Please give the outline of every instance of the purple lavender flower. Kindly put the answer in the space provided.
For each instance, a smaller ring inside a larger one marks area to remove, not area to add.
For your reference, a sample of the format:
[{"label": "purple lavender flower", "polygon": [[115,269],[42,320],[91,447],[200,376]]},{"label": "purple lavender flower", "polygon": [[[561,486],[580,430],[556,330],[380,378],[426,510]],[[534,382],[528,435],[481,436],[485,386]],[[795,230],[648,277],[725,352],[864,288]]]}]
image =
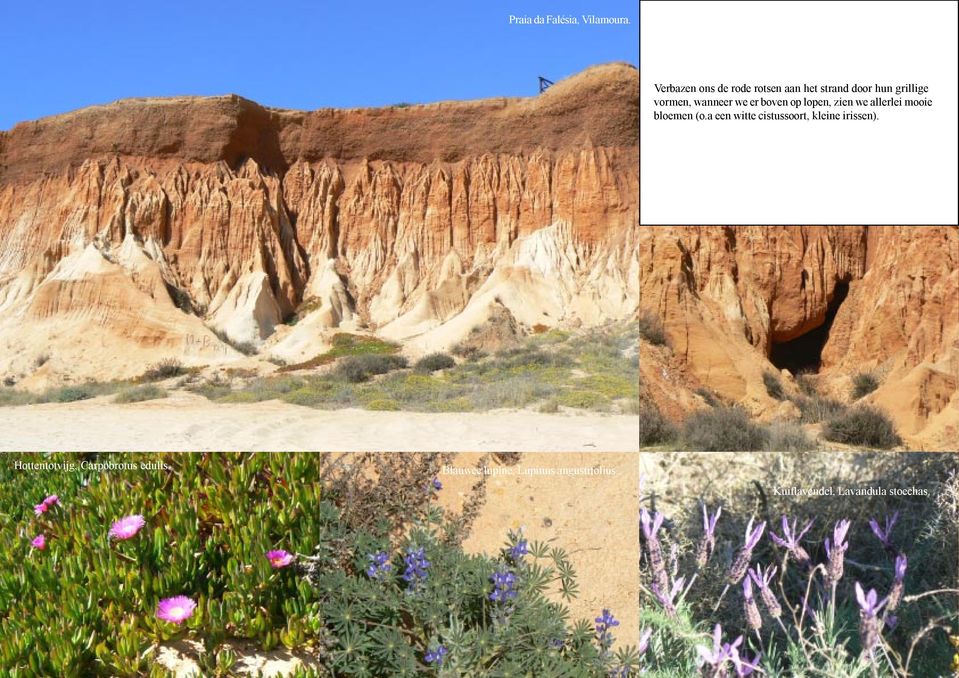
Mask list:
[{"label": "purple lavender flower", "polygon": [[495,602],[504,603],[515,598],[518,593],[515,589],[516,579],[514,573],[506,569],[496,570],[490,577],[494,585],[494,590],[489,594],[489,599]]},{"label": "purple lavender flower", "polygon": [[427,487],[427,492],[437,491],[437,492],[443,489],[442,482],[438,478],[434,478]]},{"label": "purple lavender flower", "polygon": [[798,562],[807,564],[811,561],[808,552],[800,545],[801,538],[808,532],[815,520],[811,520],[797,533],[796,529],[799,522],[794,520],[791,526],[786,515],[782,515],[782,527],[783,537],[781,538],[770,530],[770,537],[774,543],[783,548],[786,548],[791,556]]},{"label": "purple lavender flower", "polygon": [[526,539],[521,539],[516,542],[516,544],[509,548],[507,552],[508,557],[514,562],[520,561],[523,557],[529,553],[528,542]]},{"label": "purple lavender flower", "polygon": [[845,553],[848,548],[848,544],[845,540],[851,521],[843,519],[837,522],[834,528],[832,543],[827,536],[824,543],[828,559],[826,574],[826,578],[832,583],[838,582],[842,578],[844,570],[844,557]]},{"label": "purple lavender flower", "polygon": [[664,517],[661,513],[657,512],[651,517],[648,511],[643,507],[640,515],[642,524],[642,528],[648,555],[653,580],[661,592],[669,590],[669,578],[667,573],[661,545],[657,533],[663,522]]},{"label": "purple lavender flower", "polygon": [[750,577],[744,577],[742,584],[744,596],[744,612],[747,624],[751,630],[757,631],[761,629],[762,625],[762,619],[752,591],[752,583]]},{"label": "purple lavender flower", "polygon": [[595,618],[595,629],[598,641],[603,650],[607,650],[612,646],[614,639],[611,629],[621,624],[613,615],[608,608],[604,608],[601,613],[600,617]]},{"label": "purple lavender flower", "polygon": [[641,632],[638,650],[638,654],[641,656],[645,654],[645,653],[648,648],[649,644],[652,634],[652,629],[647,629]]},{"label": "purple lavender flower", "polygon": [[705,503],[702,505],[703,517],[703,523],[704,533],[697,550],[696,563],[698,568],[704,568],[715,549],[715,538],[714,534],[717,521],[721,514],[721,506],[718,508],[713,516],[709,516]]},{"label": "purple lavender flower", "polygon": [[750,519],[745,532],[745,539],[744,544],[737,553],[734,559],[727,576],[728,583],[733,584],[738,584],[743,578],[748,570],[753,550],[758,542],[767,524],[763,522],[753,531],[753,518]]},{"label": "purple lavender flower", "polygon": [[896,557],[894,573],[894,581],[887,598],[887,613],[896,609],[901,601],[904,590],[904,578],[907,566],[907,557],[901,554]]},{"label": "purple lavender flower", "polygon": [[758,652],[751,660],[740,654],[735,650],[731,657],[735,668],[737,677],[744,678],[751,675],[754,671],[758,669],[762,654]]},{"label": "purple lavender flower", "polygon": [[373,579],[380,580],[386,579],[390,574],[392,569],[392,564],[390,563],[389,556],[385,551],[379,551],[367,556],[370,564],[366,571],[367,576]]},{"label": "purple lavender flower", "polygon": [[657,583],[652,583],[650,587],[656,597],[668,615],[673,616],[677,613],[675,605],[677,596],[682,589],[685,583],[684,577],[679,577],[673,583],[672,587],[666,590],[660,589]]},{"label": "purple lavender flower", "polygon": [[884,548],[888,553],[893,554],[897,551],[891,539],[892,531],[899,517],[899,512],[897,511],[890,516],[886,516],[884,520],[884,527],[881,527],[876,519],[870,519],[869,524],[873,532],[881,542]]},{"label": "purple lavender flower", "polygon": [[424,547],[415,548],[409,545],[404,560],[406,567],[402,577],[409,585],[410,590],[416,590],[422,586],[428,577],[428,571],[431,566],[430,561],[426,558]]},{"label": "purple lavender flower", "polygon": [[743,643],[743,637],[739,636],[733,643],[722,643],[722,630],[720,624],[716,624],[713,634],[713,645],[712,649],[698,644],[696,648],[699,657],[696,664],[700,667],[709,666],[712,670],[708,675],[717,677],[728,675],[725,668],[727,661],[731,661],[734,655],[738,657],[738,647]]},{"label": "purple lavender flower", "polygon": [[879,639],[880,625],[878,614],[886,603],[886,600],[879,602],[877,592],[872,588],[865,594],[860,584],[856,581],[855,586],[856,597],[860,608],[860,634],[863,650],[868,653],[872,651]]},{"label": "purple lavender flower", "polygon": [[757,564],[754,568],[749,570],[749,576],[760,590],[760,595],[768,612],[772,617],[777,618],[781,616],[782,610],[777,598],[769,585],[776,573],[777,567],[772,567],[763,572],[761,565]]},{"label": "purple lavender flower", "polygon": [[424,656],[425,661],[429,664],[435,664],[438,666],[442,666],[449,651],[444,645],[439,645],[434,648],[427,651]]}]

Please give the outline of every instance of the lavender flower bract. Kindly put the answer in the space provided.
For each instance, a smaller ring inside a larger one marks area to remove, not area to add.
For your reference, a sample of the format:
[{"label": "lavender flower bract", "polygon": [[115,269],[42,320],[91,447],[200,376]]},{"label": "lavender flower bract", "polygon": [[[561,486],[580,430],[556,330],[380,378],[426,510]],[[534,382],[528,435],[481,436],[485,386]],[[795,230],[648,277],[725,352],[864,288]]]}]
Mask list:
[{"label": "lavender flower bract", "polygon": [[749,575],[760,591],[760,595],[767,610],[772,617],[776,618],[780,617],[782,613],[782,609],[774,593],[769,585],[777,570],[776,566],[769,568],[764,573],[761,566],[758,563],[754,568],[749,570]]},{"label": "lavender flower bract", "polygon": [[698,656],[697,665],[702,668],[708,668],[710,672],[703,674],[715,678],[728,675],[726,668],[727,662],[732,661],[734,656],[738,658],[738,647],[743,643],[743,637],[739,636],[731,643],[722,643],[722,630],[720,624],[716,624],[713,634],[713,645],[711,649],[700,645],[696,646]]},{"label": "lavender flower bract", "polygon": [[753,530],[753,520],[751,517],[745,532],[745,539],[744,544],[737,553],[730,567],[727,577],[728,584],[738,584],[743,578],[748,570],[753,550],[758,542],[766,526],[765,522],[761,523],[758,527]]},{"label": "lavender flower bract", "polygon": [[871,589],[866,594],[857,581],[855,587],[856,598],[860,608],[860,636],[864,652],[871,652],[878,642],[879,638],[880,625],[878,614],[886,603],[886,599],[878,603],[878,596],[875,590]]},{"label": "lavender flower bract", "polygon": [[652,634],[652,629],[647,629],[641,632],[639,644],[638,649],[638,655],[643,656],[648,648],[649,644]]},{"label": "lavender flower bract", "polygon": [[891,535],[900,513],[896,511],[890,516],[886,516],[884,520],[884,525],[882,528],[876,519],[870,519],[869,524],[872,531],[880,541],[887,552],[893,555],[896,551],[895,546],[891,539]]},{"label": "lavender flower bract", "polygon": [[697,549],[696,564],[699,569],[705,567],[715,548],[715,538],[714,534],[717,522],[722,510],[721,506],[718,508],[713,516],[709,516],[705,504],[702,505],[704,534]]},{"label": "lavender flower bract", "polygon": [[769,535],[773,542],[779,546],[787,549],[789,553],[795,560],[801,564],[807,564],[811,561],[808,553],[800,544],[802,537],[806,534],[813,524],[814,520],[808,521],[801,531],[797,532],[798,521],[793,521],[791,526],[786,515],[782,515],[782,527],[783,537],[781,538],[770,530]]},{"label": "lavender flower bract", "polygon": [[731,657],[738,678],[744,678],[754,673],[759,667],[759,663],[761,659],[762,653],[757,653],[752,659],[748,659],[744,654],[742,655],[735,651]]},{"label": "lavender flower bract", "polygon": [[824,544],[828,559],[826,574],[826,579],[832,583],[836,583],[842,578],[844,571],[844,557],[845,553],[848,548],[848,544],[845,540],[851,521],[843,519],[837,522],[834,528],[832,542],[826,537]]},{"label": "lavender flower bract", "polygon": [[747,624],[751,630],[758,631],[762,628],[762,620],[759,610],[752,592],[752,583],[750,577],[744,577],[742,584],[744,596],[744,611]]},{"label": "lavender flower bract", "polygon": [[669,588],[669,578],[667,572],[661,544],[657,535],[665,517],[657,511],[652,517],[644,507],[640,515],[653,580],[661,592],[666,592]]},{"label": "lavender flower bract", "polygon": [[895,562],[894,581],[886,600],[887,604],[886,608],[888,612],[895,610],[901,601],[904,590],[904,578],[907,566],[907,559],[905,555],[898,555]]},{"label": "lavender flower bract", "polygon": [[675,605],[678,593],[681,591],[685,583],[684,577],[679,577],[673,583],[672,587],[666,590],[661,590],[656,582],[652,583],[650,587],[657,599],[663,607],[666,613],[670,616],[674,616],[677,612]]}]

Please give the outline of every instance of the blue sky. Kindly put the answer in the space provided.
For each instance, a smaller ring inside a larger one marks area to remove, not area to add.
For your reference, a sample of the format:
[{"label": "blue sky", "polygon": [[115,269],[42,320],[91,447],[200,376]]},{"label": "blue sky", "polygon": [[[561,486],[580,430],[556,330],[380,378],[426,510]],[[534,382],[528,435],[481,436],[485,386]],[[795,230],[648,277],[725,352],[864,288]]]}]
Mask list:
[{"label": "blue sky", "polygon": [[[143,2],[35,0],[27,3],[7,3],[0,17],[0,129],[8,129],[16,123],[125,97],[236,93],[269,106],[309,109],[536,94],[538,74],[557,80],[598,62],[623,61],[639,65],[638,4],[635,0],[457,0],[409,2],[293,1],[169,0],[165,2]],[[551,14],[629,16],[629,26],[548,25],[509,26],[508,15]]]}]

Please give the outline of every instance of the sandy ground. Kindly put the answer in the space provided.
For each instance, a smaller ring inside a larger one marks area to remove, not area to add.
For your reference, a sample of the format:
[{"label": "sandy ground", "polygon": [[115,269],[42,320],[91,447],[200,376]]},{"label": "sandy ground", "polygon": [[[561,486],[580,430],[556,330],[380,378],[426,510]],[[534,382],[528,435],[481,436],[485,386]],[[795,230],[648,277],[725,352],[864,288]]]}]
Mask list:
[{"label": "sandy ground", "polygon": [[480,413],[440,413],[382,412],[353,409],[319,410],[273,401],[250,404],[216,404],[193,394],[176,394],[166,399],[120,406],[103,398],[64,404],[47,404],[0,408],[4,434],[0,440],[1,451],[95,451],[114,450],[147,451],[165,450],[214,451],[220,450],[283,451],[439,451],[462,450],[495,451],[570,451],[593,450],[608,452],[638,451],[638,416],[594,414],[544,414],[526,411],[505,410]]},{"label": "sandy ground", "polygon": [[[301,653],[292,652],[282,649],[269,652],[262,652],[236,642],[224,644],[236,654],[237,662],[233,668],[235,675],[258,676],[262,678],[279,678],[292,675],[299,669],[311,669],[318,670],[320,666],[317,660]],[[165,644],[156,649],[156,663],[172,673],[177,678],[200,678],[203,674],[201,669],[195,658],[199,656],[203,649],[202,644],[191,640],[181,640],[176,642]]]},{"label": "sandy ground", "polygon": [[[508,531],[521,529],[530,542],[553,540],[553,545],[566,549],[576,572],[580,595],[569,604],[572,618],[592,620],[608,607],[622,624],[615,630],[619,645],[638,644],[639,554],[638,520],[639,504],[638,454],[570,453],[561,454],[523,454],[515,465],[504,464],[491,457],[488,466],[486,500],[464,545],[467,552],[495,554],[506,544]],[[439,477],[445,486],[439,495],[446,506],[458,508],[477,479],[477,475],[458,475],[466,470],[475,468],[481,454],[461,453]]]}]

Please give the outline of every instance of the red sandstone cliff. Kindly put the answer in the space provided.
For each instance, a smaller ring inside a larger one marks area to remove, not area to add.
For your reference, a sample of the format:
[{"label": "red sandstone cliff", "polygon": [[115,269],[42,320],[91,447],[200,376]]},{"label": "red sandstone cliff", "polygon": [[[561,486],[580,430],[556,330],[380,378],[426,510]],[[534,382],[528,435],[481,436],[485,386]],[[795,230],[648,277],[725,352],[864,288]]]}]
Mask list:
[{"label": "red sandstone cliff", "polygon": [[[368,327],[423,351],[450,346],[502,306],[524,324],[593,323],[635,312],[638,296],[638,71],[628,65],[610,64],[589,69],[530,99],[497,99],[388,108],[302,112],[268,109],[238,97],[127,100],[18,125],[0,136],[0,335],[7,346],[0,357],[0,372],[29,376],[48,357],[40,373],[119,378],[142,370],[143,362],[171,353],[204,362],[237,356],[210,331],[257,344],[263,352],[292,360],[320,351],[328,329]],[[302,317],[295,328],[283,324],[299,309]]]},{"label": "red sandstone cliff", "polygon": [[[641,307],[662,319],[669,339],[669,349],[643,344],[640,366],[647,389],[660,408],[675,420],[705,404],[694,390],[704,387],[766,419],[797,417],[790,403],[771,398],[762,380],[763,371],[777,372],[789,360],[790,371],[782,370],[787,389],[794,389],[795,365],[806,363],[819,374],[818,383],[828,395],[849,403],[851,376],[863,370],[879,376],[882,385],[865,400],[880,405],[893,417],[901,434],[913,445],[930,449],[956,449],[959,438],[959,229],[954,226],[918,227],[812,226],[744,227],[644,227],[640,229]],[[794,341],[817,331],[823,332],[821,349]]]}]

